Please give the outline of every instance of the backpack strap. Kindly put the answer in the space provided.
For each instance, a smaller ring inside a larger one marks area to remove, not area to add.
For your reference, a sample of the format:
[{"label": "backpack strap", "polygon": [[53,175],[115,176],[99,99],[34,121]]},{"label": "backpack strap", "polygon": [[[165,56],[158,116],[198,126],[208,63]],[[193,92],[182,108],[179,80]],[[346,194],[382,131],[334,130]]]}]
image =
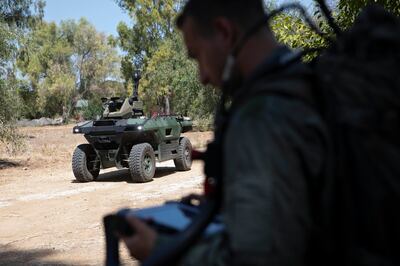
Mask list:
[{"label": "backpack strap", "polygon": [[[309,105],[315,106],[313,96],[304,89],[299,82],[301,80],[311,80],[312,72],[308,70],[306,66],[301,63],[301,59],[304,54],[302,51],[291,52],[287,47],[281,47],[276,49],[278,50],[245,81],[240,89],[233,95],[231,107],[229,109],[228,114],[233,112],[242,105],[251,99],[264,94],[268,94],[301,100],[303,102]],[[268,86],[253,86],[261,80],[265,80],[267,85]]]}]

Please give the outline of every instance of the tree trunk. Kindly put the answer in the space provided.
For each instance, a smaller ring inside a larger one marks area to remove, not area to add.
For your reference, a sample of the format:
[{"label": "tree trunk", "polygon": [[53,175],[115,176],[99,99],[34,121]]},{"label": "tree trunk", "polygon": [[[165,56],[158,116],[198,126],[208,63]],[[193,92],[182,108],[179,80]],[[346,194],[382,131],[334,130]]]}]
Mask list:
[{"label": "tree trunk", "polygon": [[170,104],[169,97],[167,96],[164,97],[165,101],[165,113],[166,115],[170,115]]},{"label": "tree trunk", "polygon": [[62,117],[63,123],[67,124],[66,123],[68,122],[69,112],[68,108],[64,105],[63,104],[62,111]]}]

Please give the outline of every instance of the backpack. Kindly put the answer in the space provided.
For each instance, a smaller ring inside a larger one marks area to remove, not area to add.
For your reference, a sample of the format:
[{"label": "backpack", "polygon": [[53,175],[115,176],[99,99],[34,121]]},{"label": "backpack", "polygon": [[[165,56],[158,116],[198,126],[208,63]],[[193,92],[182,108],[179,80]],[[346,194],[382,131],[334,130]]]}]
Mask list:
[{"label": "backpack", "polygon": [[324,183],[320,188],[317,198],[319,202],[318,219],[324,232],[322,236],[325,246],[324,257],[329,258],[331,265],[400,265],[400,48],[400,19],[378,6],[369,6],[362,11],[351,28],[337,37],[335,43],[312,63],[315,95],[319,111],[326,122],[332,139],[331,153]]}]

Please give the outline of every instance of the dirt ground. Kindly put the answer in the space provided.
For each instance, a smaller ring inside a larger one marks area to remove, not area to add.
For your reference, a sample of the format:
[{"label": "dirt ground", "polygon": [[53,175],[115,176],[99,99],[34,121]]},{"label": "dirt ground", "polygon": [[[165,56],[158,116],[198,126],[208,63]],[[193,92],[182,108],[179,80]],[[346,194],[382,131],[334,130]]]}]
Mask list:
[{"label": "dirt ground", "polygon": [[[104,215],[124,207],[137,208],[160,204],[167,200],[179,199],[183,195],[201,191],[203,179],[202,166],[201,162],[194,162],[190,172],[175,172],[173,162],[157,164],[156,178],[151,183],[139,184],[130,182],[128,170],[113,169],[102,171],[97,181],[90,183],[76,183],[71,168],[71,156],[74,149],[78,144],[86,142],[83,135],[72,135],[72,125],[57,127],[27,128],[20,129],[26,137],[26,147],[23,153],[11,158],[4,153],[0,146],[0,265],[102,265],[104,261],[104,235],[101,221]],[[189,133],[185,134],[196,148],[203,147],[213,137],[209,131],[205,133]],[[138,265],[129,256],[126,250],[121,249],[122,259],[125,265]]]}]

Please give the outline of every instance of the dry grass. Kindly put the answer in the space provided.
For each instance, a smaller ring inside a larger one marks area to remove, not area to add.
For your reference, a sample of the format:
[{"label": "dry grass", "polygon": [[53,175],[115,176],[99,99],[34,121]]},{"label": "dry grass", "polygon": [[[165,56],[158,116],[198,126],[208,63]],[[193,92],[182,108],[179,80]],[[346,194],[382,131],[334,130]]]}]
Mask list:
[{"label": "dry grass", "polygon": [[20,128],[19,130],[21,134],[25,136],[25,147],[23,151],[18,153],[16,156],[11,157],[6,153],[4,149],[0,149],[0,158],[7,160],[13,160],[23,166],[35,167],[43,167],[44,164],[53,163],[63,163],[67,161],[70,161],[73,150],[80,143],[85,142],[84,136],[71,134],[73,125],[68,125],[66,126],[58,126],[34,127]]}]

